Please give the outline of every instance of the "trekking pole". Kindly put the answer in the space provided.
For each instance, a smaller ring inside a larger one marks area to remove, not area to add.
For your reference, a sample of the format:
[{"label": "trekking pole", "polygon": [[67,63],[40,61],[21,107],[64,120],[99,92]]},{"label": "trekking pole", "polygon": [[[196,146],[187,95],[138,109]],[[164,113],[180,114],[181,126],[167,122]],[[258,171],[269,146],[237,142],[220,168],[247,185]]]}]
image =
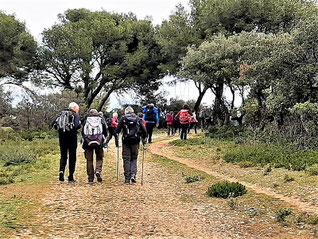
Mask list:
[{"label": "trekking pole", "polygon": [[143,185],[143,181],[144,169],[144,165],[145,151],[145,144],[143,147],[143,152],[142,163],[142,167],[141,182],[142,187]]},{"label": "trekking pole", "polygon": [[117,147],[117,159],[116,168],[117,182],[119,179],[119,147]]}]

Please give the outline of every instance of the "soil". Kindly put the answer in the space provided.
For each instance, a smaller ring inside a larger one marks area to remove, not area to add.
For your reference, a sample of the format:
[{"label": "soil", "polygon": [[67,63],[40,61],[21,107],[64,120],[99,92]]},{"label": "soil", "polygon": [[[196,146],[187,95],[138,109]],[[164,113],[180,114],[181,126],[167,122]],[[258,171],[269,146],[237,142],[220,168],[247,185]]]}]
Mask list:
[{"label": "soil", "polygon": [[[184,159],[175,157],[169,153],[166,140],[151,145],[146,153],[144,173],[144,186],[140,184],[141,171],[138,172],[138,181],[136,185],[124,185],[122,163],[120,161],[120,180],[116,181],[116,154],[113,146],[109,152],[105,152],[105,157],[102,177],[104,182],[91,185],[87,184],[86,163],[82,152],[80,152],[76,170],[76,184],[60,183],[57,177],[48,184],[30,185],[11,185],[0,188],[0,192],[7,197],[14,197],[18,195],[23,198],[27,198],[37,205],[33,212],[33,217],[25,219],[23,227],[13,229],[4,237],[13,238],[254,238],[315,238],[308,231],[283,226],[267,215],[253,216],[247,216],[246,211],[254,210],[258,206],[253,205],[244,207],[238,210],[230,210],[226,200],[220,199],[215,199],[205,196],[207,182],[203,181],[196,184],[186,184],[181,176],[184,170],[189,170],[185,165],[182,169],[167,166],[154,159],[154,154],[161,155],[217,177],[231,181],[235,180],[212,171],[202,165],[194,165]],[[300,209],[311,210],[316,209],[291,198],[287,198],[256,186],[247,184],[246,186],[256,192],[278,198]],[[142,154],[140,152],[139,161],[139,169],[141,169],[141,158]]]}]

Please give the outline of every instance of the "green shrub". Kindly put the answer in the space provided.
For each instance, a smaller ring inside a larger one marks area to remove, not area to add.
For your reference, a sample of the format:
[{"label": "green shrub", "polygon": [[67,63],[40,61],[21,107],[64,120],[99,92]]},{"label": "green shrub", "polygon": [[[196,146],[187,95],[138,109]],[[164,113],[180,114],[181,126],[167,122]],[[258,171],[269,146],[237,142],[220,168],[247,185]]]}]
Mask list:
[{"label": "green shrub", "polygon": [[189,176],[187,177],[185,177],[186,184],[187,183],[191,183],[196,182],[201,180],[202,179],[198,176],[192,176],[194,177]]},{"label": "green shrub", "polygon": [[234,198],[245,194],[247,191],[244,185],[241,184],[237,182],[237,183],[230,182],[224,181],[225,182],[220,182],[213,185],[209,188],[207,193],[210,197],[225,198],[230,198],[234,197]]},{"label": "green shrub", "polygon": [[276,213],[276,218],[277,222],[286,222],[286,217],[290,215],[292,215],[292,211],[290,209],[280,208]]},{"label": "green shrub", "polygon": [[318,164],[313,164],[312,166],[306,167],[306,173],[312,176],[314,176],[318,175]]},{"label": "green shrub", "polygon": [[180,139],[169,142],[169,144],[173,146],[177,146],[182,147],[188,145],[198,145],[205,144],[205,139],[202,137],[197,137],[195,138],[191,138],[187,140],[180,140]]},{"label": "green shrub", "polygon": [[3,163],[4,166],[17,165],[31,163],[36,160],[36,155],[33,153],[31,151],[17,148],[17,149],[12,148],[12,150],[8,151],[7,151],[0,156],[0,162]]},{"label": "green shrub", "polygon": [[296,180],[294,178],[286,174],[284,177],[284,182],[287,183],[285,182],[290,182]]},{"label": "green shrub", "polygon": [[224,139],[228,140],[229,139],[233,139],[244,136],[247,132],[245,128],[241,126],[225,126],[221,127],[215,126],[209,128],[209,132],[208,136],[215,139]]},{"label": "green shrub", "polygon": [[318,151],[298,151],[298,152],[288,148],[272,144],[271,145],[261,144],[257,144],[255,145],[239,145],[226,151],[223,159],[227,162],[238,163],[248,161],[252,162],[254,165],[259,164],[262,166],[269,164],[277,168],[282,167],[287,169],[291,169],[297,171],[305,170],[307,167],[318,163]]}]

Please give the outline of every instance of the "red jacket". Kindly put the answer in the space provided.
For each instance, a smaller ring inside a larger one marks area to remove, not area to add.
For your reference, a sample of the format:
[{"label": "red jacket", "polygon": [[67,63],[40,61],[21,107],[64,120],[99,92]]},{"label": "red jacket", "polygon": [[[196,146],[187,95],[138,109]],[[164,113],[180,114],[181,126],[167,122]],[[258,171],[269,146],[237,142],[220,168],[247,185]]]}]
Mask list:
[{"label": "red jacket", "polygon": [[116,128],[118,125],[118,119],[115,117],[112,118],[111,127],[112,127]]},{"label": "red jacket", "polygon": [[166,121],[168,125],[172,125],[173,123],[173,115],[169,113],[166,115]]},{"label": "red jacket", "polygon": [[189,124],[190,122],[190,118],[192,117],[189,117],[193,115],[191,111],[186,109],[182,109],[181,112],[180,110],[176,116],[178,118],[179,118],[181,124]]}]

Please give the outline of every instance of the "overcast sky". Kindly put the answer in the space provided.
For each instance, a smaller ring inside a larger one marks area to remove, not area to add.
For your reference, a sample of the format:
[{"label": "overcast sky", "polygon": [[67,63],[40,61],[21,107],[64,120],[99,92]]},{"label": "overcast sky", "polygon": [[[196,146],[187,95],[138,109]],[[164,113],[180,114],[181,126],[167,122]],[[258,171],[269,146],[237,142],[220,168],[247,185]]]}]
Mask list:
[{"label": "overcast sky", "polygon": [[64,12],[68,9],[72,9],[85,8],[91,10],[104,10],[112,12],[125,13],[132,12],[136,14],[139,19],[143,19],[147,16],[152,16],[154,24],[160,24],[162,20],[167,19],[178,3],[182,3],[186,7],[189,0],[0,0],[0,9],[8,14],[15,14],[18,19],[25,22],[28,29],[35,38],[40,39],[40,33],[46,28],[48,28],[57,22],[57,15]]},{"label": "overcast sky", "polygon": [[[139,19],[143,19],[147,16],[151,16],[154,24],[160,24],[163,20],[168,19],[170,14],[174,11],[176,5],[180,3],[187,8],[188,4],[188,0],[0,0],[0,10],[4,11],[7,14],[14,14],[18,20],[25,22],[27,28],[34,37],[39,41],[41,38],[41,32],[46,28],[50,28],[53,24],[57,22],[57,15],[64,12],[68,9],[72,9],[85,8],[93,11],[96,10],[104,10],[112,12],[123,13],[132,12],[136,14]],[[186,84],[179,84],[175,87],[169,87],[165,84],[165,89],[168,93],[167,98],[176,97],[186,100],[195,99],[198,95],[196,90],[193,84],[190,83]],[[211,94],[207,94],[202,101],[208,104],[212,103]],[[118,103],[112,102],[113,107],[118,106]],[[111,99],[116,101],[116,96],[112,95]]]}]

